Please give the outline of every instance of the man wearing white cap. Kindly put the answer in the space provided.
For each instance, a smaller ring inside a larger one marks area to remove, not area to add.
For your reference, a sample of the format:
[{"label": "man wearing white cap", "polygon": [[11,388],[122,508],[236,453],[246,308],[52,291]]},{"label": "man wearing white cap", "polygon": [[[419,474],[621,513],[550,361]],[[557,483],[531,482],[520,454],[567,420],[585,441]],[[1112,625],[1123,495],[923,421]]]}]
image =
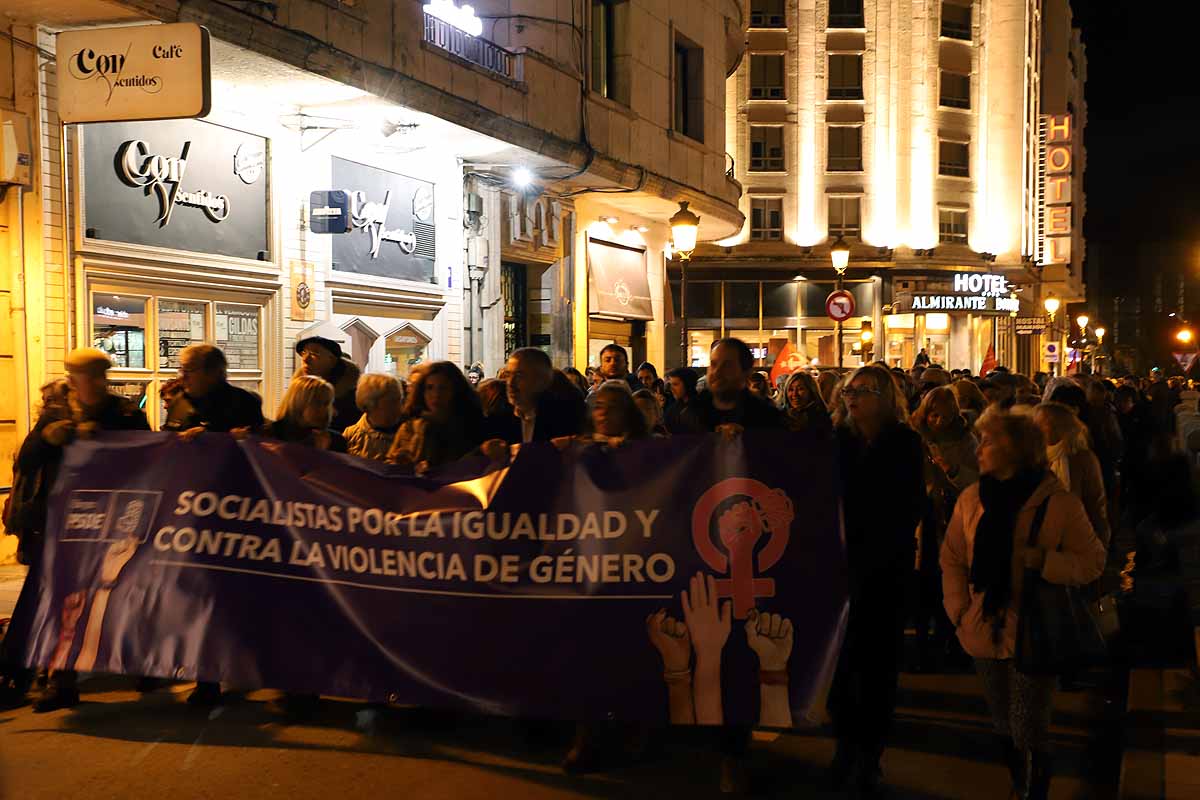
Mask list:
[{"label": "man wearing white cap", "polygon": [[[13,467],[13,488],[4,516],[5,529],[19,536],[18,557],[30,568],[17,605],[36,602],[47,514],[47,500],[62,458],[63,447],[78,438],[88,438],[97,431],[150,430],[145,414],[129,399],[108,391],[107,371],[113,365],[106,354],[94,348],[80,348],[69,353],[65,362],[67,377],[43,386],[43,409],[33,429],[23,442]],[[9,630],[0,653],[0,707],[16,705],[22,701],[28,684],[17,672],[28,631]],[[46,711],[73,706],[79,699],[74,672],[58,671],[51,674],[47,689],[35,703],[35,711]],[[14,613],[14,621],[29,615]]]}]

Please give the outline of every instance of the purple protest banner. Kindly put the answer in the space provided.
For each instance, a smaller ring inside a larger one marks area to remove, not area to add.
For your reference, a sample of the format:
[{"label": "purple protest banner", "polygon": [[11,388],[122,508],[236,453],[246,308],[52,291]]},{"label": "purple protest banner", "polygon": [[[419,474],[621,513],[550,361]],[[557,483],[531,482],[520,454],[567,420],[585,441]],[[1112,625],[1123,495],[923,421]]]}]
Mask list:
[{"label": "purple protest banner", "polygon": [[163,433],[114,434],[69,446],[51,501],[46,550],[35,601],[18,610],[31,632],[26,661],[32,666],[222,682],[235,689],[260,687],[528,717],[753,723],[784,727],[809,715],[835,663],[847,606],[846,566],[832,442],[812,436],[748,433],[730,442],[713,435],[629,443],[621,447],[528,445],[504,468],[469,460],[429,478],[405,477],[389,466],[276,442],[206,433],[191,443]]}]

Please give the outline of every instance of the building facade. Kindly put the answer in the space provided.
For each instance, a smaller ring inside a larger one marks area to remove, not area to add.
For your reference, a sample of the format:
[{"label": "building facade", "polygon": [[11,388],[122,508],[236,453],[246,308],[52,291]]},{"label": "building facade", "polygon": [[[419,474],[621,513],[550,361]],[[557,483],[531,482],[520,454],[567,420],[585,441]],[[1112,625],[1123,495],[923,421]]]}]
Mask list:
[{"label": "building facade", "polygon": [[908,367],[923,348],[937,364],[978,371],[991,351],[999,362],[1023,369],[1035,368],[1041,343],[1038,337],[1016,336],[1016,318],[1041,314],[1041,154],[1043,6],[1040,0],[920,0],[896,4],[881,0],[752,0],[748,53],[727,86],[727,132],[747,222],[740,234],[698,251],[688,271],[688,320],[691,363],[705,363],[708,339],[733,332],[756,343],[760,366],[769,367],[785,349],[797,364],[837,364],[835,325],[826,315],[825,300],[837,280],[830,258],[831,245],[841,236],[851,249],[845,281],[857,308],[846,324],[841,362],[849,366],[877,359]]},{"label": "building facade", "polygon": [[[741,230],[740,186],[725,167],[725,81],[744,51],[746,21],[736,0],[705,0],[669,6],[648,0],[543,2],[476,1],[473,13],[455,2],[287,0],[238,8],[209,0],[84,0],[52,8],[43,3],[10,13],[0,34],[0,155],[23,168],[0,172],[0,380],[13,387],[0,405],[0,452],[9,459],[37,412],[40,385],[62,374],[64,354],[74,346],[102,346],[114,358],[113,387],[141,402],[154,425],[163,419],[158,389],[177,372],[179,350],[191,342],[210,341],[227,350],[233,382],[260,393],[270,415],[295,368],[294,341],[315,332],[337,340],[360,368],[404,377],[417,362],[438,359],[481,364],[492,375],[516,346],[542,346],[560,365],[589,363],[608,340],[629,344],[635,358],[664,359],[669,218],[685,200],[702,216],[700,238],[723,239]],[[203,119],[67,124],[59,116],[59,88],[80,75],[57,70],[59,32],[164,22],[196,22],[210,32],[211,110]]]}]

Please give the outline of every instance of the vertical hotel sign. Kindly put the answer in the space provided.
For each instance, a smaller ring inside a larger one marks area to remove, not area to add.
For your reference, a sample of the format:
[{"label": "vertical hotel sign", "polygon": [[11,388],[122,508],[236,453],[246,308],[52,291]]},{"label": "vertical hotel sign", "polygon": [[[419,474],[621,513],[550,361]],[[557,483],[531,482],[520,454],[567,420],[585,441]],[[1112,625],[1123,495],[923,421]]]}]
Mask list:
[{"label": "vertical hotel sign", "polygon": [[1043,117],[1043,183],[1042,187],[1043,215],[1042,233],[1043,237],[1042,264],[1061,264],[1070,263],[1072,259],[1071,249],[1072,241],[1073,151],[1072,147],[1073,119],[1070,114],[1062,115],[1047,115]]},{"label": "vertical hotel sign", "polygon": [[205,117],[211,106],[210,45],[208,30],[194,23],[82,29],[58,33],[56,44],[56,64],[60,118],[67,123],[130,121]]}]

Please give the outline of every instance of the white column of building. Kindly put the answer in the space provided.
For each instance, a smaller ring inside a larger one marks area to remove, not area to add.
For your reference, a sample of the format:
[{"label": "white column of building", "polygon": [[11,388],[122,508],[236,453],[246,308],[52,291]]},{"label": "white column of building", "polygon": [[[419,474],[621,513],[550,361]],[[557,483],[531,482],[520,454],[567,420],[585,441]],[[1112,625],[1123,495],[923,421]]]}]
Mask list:
[{"label": "white column of building", "polygon": [[824,33],[820,34],[820,54],[818,54],[818,31],[824,31],[824,24],[818,24],[821,17],[828,14],[827,0],[799,0],[796,18],[795,48],[791,57],[796,59],[800,65],[796,89],[798,120],[797,133],[799,157],[796,170],[797,180],[796,202],[798,219],[797,244],[804,245],[818,244],[826,239],[825,212],[818,202],[824,191],[824,166],[823,159],[825,148],[823,111],[818,114],[818,99],[817,58],[824,55]]},{"label": "white column of building", "polygon": [[912,7],[912,64],[910,73],[912,84],[911,158],[909,228],[908,244],[915,248],[931,248],[937,244],[934,187],[936,133],[934,129],[936,108],[937,72],[936,4],[928,0],[914,0]]}]

